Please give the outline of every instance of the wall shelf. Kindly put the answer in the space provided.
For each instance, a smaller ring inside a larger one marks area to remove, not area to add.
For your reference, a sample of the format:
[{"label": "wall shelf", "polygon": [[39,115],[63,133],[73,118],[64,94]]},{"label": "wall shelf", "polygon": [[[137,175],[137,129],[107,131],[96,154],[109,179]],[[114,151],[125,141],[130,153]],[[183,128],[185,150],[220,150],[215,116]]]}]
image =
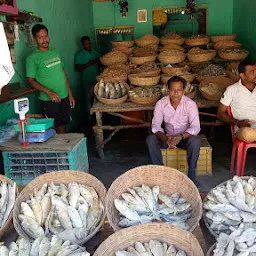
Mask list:
[{"label": "wall shelf", "polygon": [[18,21],[16,22],[20,24],[29,23],[37,22],[41,22],[44,20],[40,17],[32,14],[31,13],[19,11],[18,14],[19,15],[15,15],[7,16],[6,19],[7,21],[12,22],[15,20]]}]

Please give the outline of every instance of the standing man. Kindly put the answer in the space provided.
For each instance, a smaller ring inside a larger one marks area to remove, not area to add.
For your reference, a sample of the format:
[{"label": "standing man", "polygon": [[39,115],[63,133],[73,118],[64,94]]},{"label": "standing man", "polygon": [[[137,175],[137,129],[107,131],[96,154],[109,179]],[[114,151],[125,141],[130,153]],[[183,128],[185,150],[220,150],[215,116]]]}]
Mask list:
[{"label": "standing man", "polygon": [[[152,163],[158,165],[163,165],[161,150],[161,148],[167,148],[171,149],[180,148],[187,150],[188,162],[189,169],[188,172],[188,176],[198,188],[200,184],[196,180],[196,168],[200,150],[200,138],[197,136],[200,131],[200,125],[198,109],[195,102],[184,95],[184,90],[187,82],[182,78],[178,76],[174,76],[168,80],[169,95],[163,98],[157,102],[154,111],[154,116],[152,122],[152,134],[147,137],[147,143]],[[164,129],[162,128],[162,124],[164,124]]]},{"label": "standing man", "polygon": [[43,112],[43,114],[50,118],[54,118],[54,123],[57,133],[65,133],[66,127],[70,120],[70,108],[75,108],[75,101],[72,94],[70,86],[59,52],[55,49],[49,47],[50,40],[47,27],[41,24],[38,24],[32,27],[32,33],[37,44],[37,49],[27,58],[26,67],[26,74],[29,85],[40,91],[40,97],[39,95],[40,102]]},{"label": "standing man", "polygon": [[96,83],[97,83],[96,78],[99,74],[99,53],[95,50],[91,48],[91,42],[89,37],[84,35],[81,39],[81,41],[83,48],[81,51],[76,54],[75,59],[75,70],[82,73],[82,82],[84,90],[85,95],[86,111],[87,117],[90,121],[91,118],[90,111],[93,101],[94,97],[94,92],[93,90]]}]

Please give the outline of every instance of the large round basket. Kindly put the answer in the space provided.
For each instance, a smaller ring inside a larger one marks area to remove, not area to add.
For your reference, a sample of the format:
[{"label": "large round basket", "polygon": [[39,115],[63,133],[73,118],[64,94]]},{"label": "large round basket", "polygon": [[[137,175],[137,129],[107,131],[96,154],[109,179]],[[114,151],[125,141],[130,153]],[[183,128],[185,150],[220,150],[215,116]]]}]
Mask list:
[{"label": "large round basket", "polygon": [[227,73],[228,77],[234,81],[234,83],[238,82],[240,79],[240,77],[235,75],[230,71],[227,71]]},{"label": "large round basket", "polygon": [[101,79],[105,82],[126,82],[128,78],[127,74],[124,74],[117,77],[107,76],[98,75],[96,78],[96,79],[98,83]]},{"label": "large round basket", "polygon": [[178,50],[182,52],[185,52],[185,49],[181,46],[177,44],[171,43],[170,43],[166,45],[160,49],[160,52],[172,49],[174,49]]},{"label": "large round basket", "polygon": [[[1,239],[3,235],[4,235],[11,225],[12,224],[13,216],[13,210],[15,209],[12,209],[8,218],[6,222],[2,228],[0,228],[0,239]],[[16,184],[15,183],[14,181],[3,175],[0,175],[0,181],[4,181],[12,185]],[[16,186],[16,199],[19,193],[17,185]]]},{"label": "large round basket", "polygon": [[[110,66],[114,64],[121,63],[126,63],[128,59],[128,56],[124,53],[117,51],[113,51],[109,53],[108,53],[102,57],[100,59],[101,63],[106,66]],[[112,54],[115,53],[117,54]]]},{"label": "large round basket", "polygon": [[194,87],[193,91],[189,93],[185,93],[184,95],[189,98],[192,99],[195,97],[197,89]]},{"label": "large round basket", "polygon": [[224,52],[225,49],[222,50],[218,51],[219,56],[223,59],[232,60],[242,60],[246,58],[249,54],[249,52],[244,50],[245,51],[239,52],[228,52],[230,53]]},{"label": "large round basket", "polygon": [[131,74],[127,76],[131,84],[139,86],[150,86],[157,85],[159,83],[160,79],[160,75],[156,76],[140,75],[135,74]]},{"label": "large round basket", "polygon": [[213,256],[214,254],[214,249],[216,248],[216,244],[213,244],[208,251],[206,255],[207,256]]},{"label": "large round basket", "polygon": [[[18,216],[20,212],[21,203],[29,199],[29,195],[33,193],[35,188],[40,189],[45,183],[49,183],[53,182],[56,184],[68,184],[72,182],[76,182],[81,184],[85,184],[94,188],[98,194],[99,197],[103,203],[105,203],[106,189],[102,182],[100,182],[97,178],[92,175],[88,173],[76,171],[58,171],[44,174],[36,178],[29,183],[20,193],[17,199],[14,207],[13,218],[13,222],[15,229],[20,236],[24,238],[31,239],[27,235],[23,230],[21,226],[19,221]],[[85,239],[81,240],[79,244],[83,244],[92,238],[100,229],[103,225],[106,217],[105,210],[102,217],[100,222],[93,232],[88,235]]]},{"label": "large round basket", "polygon": [[151,55],[153,56],[138,57],[134,57],[130,56],[129,59],[131,62],[131,63],[139,65],[141,65],[147,62],[154,62],[156,59],[156,55]]},{"label": "large round basket", "polygon": [[128,41],[112,41],[111,44],[112,42],[112,47],[116,47],[123,46],[129,47],[127,48],[133,47],[134,43],[134,41],[132,40]]},{"label": "large round basket", "polygon": [[120,250],[124,250],[130,246],[134,246],[134,243],[139,241],[143,243],[148,242],[153,239],[162,242],[169,244],[173,244],[177,248],[185,251],[187,255],[192,256],[203,256],[204,254],[200,245],[198,241],[194,235],[189,232],[176,227],[165,224],[156,223],[152,224],[146,224],[128,228],[117,232],[108,237],[98,248],[94,254],[94,256],[114,256],[116,251]]},{"label": "large round basket", "polygon": [[202,201],[198,190],[192,181],[185,175],[181,172],[173,168],[164,166],[154,165],[147,165],[134,168],[128,171],[117,178],[112,184],[108,191],[106,199],[106,211],[108,219],[112,228],[116,231],[121,229],[118,225],[120,218],[119,214],[114,205],[114,200],[121,197],[121,194],[127,191],[127,188],[130,188],[134,186],[141,186],[142,184],[146,184],[151,187],[156,185],[160,185],[160,192],[168,195],[172,194],[176,192],[180,192],[182,197],[186,199],[188,203],[190,203],[192,208],[191,212],[192,216],[187,223],[191,226],[190,231],[192,232],[198,225],[202,215]]},{"label": "large round basket", "polygon": [[220,75],[216,76],[196,76],[196,80],[199,82],[200,82],[204,79],[214,79],[220,77],[228,77],[225,75]]},{"label": "large round basket", "polygon": [[229,49],[236,48],[241,48],[242,44],[239,43],[235,41],[221,41],[217,42],[214,46],[214,49],[217,50],[225,49],[226,48],[231,48]]},{"label": "large round basket", "polygon": [[186,66],[176,67],[170,67],[164,66],[166,67],[162,67],[162,71],[163,73],[171,75],[172,74],[179,72],[185,72],[190,70],[190,67]]},{"label": "large round basket", "polygon": [[158,60],[162,63],[168,63],[172,64],[179,63],[183,62],[186,58],[186,54],[179,51],[178,52],[180,53],[176,54],[168,54],[168,51],[165,51],[161,53],[158,56]]},{"label": "large round basket", "polygon": [[153,76],[151,77],[155,76],[159,76],[161,72],[161,69],[159,68],[151,71],[147,71],[139,73],[134,73],[132,74],[137,74],[141,76]]},{"label": "large round basket", "polygon": [[208,50],[208,52],[203,54],[189,54],[188,52],[187,56],[190,61],[195,62],[205,62],[211,60],[215,58],[217,52],[215,51],[217,50]]},{"label": "large round basket", "polygon": [[148,45],[158,45],[159,43],[159,39],[136,39],[135,42],[137,46],[142,47]]},{"label": "large round basket", "polygon": [[104,104],[111,105],[121,104],[122,103],[126,101],[128,97],[128,93],[130,89],[129,85],[125,83],[123,83],[126,88],[127,94],[124,96],[120,98],[116,99],[108,99],[101,97],[99,97],[98,93],[99,83],[97,83],[94,87],[94,93],[96,97],[99,101],[100,102]]},{"label": "large round basket", "polygon": [[214,43],[216,43],[220,41],[230,41],[235,40],[236,36],[236,34],[233,34],[229,35],[223,35],[215,36],[211,36],[211,41]]},{"label": "large round basket", "polygon": [[185,44],[189,46],[196,46],[205,45],[209,43],[210,39],[208,36],[204,36],[204,37],[191,38],[187,38],[185,41]]},{"label": "large round basket", "polygon": [[151,97],[136,97],[129,95],[130,100],[136,104],[141,105],[149,105],[153,104],[158,101],[161,96],[161,92],[159,90],[159,95],[158,95]]},{"label": "large round basket", "polygon": [[[194,81],[195,77],[195,75],[193,74],[187,74],[183,75],[177,75],[185,79],[188,83],[192,83]],[[168,80],[173,76],[175,75],[173,74],[169,75],[167,74],[163,74],[162,73],[161,78],[162,83],[167,84]]]},{"label": "large round basket", "polygon": [[177,39],[173,38],[174,39],[170,38],[168,38],[162,37],[160,41],[163,46],[165,46],[169,44],[175,44],[180,45],[184,44],[185,40],[184,38],[175,38]]}]

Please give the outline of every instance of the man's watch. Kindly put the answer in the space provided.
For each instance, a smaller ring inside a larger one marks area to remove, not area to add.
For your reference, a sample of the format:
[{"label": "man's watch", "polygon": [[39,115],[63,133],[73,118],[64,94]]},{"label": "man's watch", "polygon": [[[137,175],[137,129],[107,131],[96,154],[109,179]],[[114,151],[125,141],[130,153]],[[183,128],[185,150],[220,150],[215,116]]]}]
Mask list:
[{"label": "man's watch", "polygon": [[183,134],[180,134],[180,135],[183,141],[185,139]]}]

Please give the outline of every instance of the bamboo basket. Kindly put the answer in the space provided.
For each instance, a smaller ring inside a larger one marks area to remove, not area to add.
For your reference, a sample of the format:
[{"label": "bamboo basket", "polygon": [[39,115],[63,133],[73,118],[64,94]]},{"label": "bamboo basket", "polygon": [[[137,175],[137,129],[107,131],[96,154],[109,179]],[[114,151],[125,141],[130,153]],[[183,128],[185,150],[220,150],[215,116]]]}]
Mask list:
[{"label": "bamboo basket", "polygon": [[172,38],[174,39],[168,38],[164,38],[163,36],[160,41],[163,46],[165,46],[169,44],[173,44],[180,45],[184,44],[185,40],[185,39],[181,37],[182,38],[175,38],[177,39]]},{"label": "bamboo basket", "polygon": [[247,51],[242,52],[238,53],[227,53],[222,51],[224,50],[219,50],[218,52],[219,56],[223,59],[232,60],[242,60],[246,58],[249,54],[249,52]]},{"label": "bamboo basket", "polygon": [[142,76],[153,76],[151,77],[155,76],[159,76],[161,72],[161,70],[159,67],[158,69],[150,71],[147,71],[139,73],[132,73],[135,74]]},{"label": "bamboo basket", "polygon": [[217,52],[215,51],[217,50],[208,50],[208,53],[200,54],[189,54],[188,52],[187,56],[190,61],[195,62],[204,62],[209,61],[215,58]]},{"label": "bamboo basket", "polygon": [[204,37],[192,38],[191,37],[186,39],[185,42],[186,45],[191,46],[199,46],[208,44],[210,42],[210,38],[207,36]]},{"label": "bamboo basket", "polygon": [[95,252],[93,256],[114,256],[117,250],[123,250],[130,246],[134,246],[134,243],[138,241],[143,242],[141,243],[147,242],[153,239],[169,244],[173,244],[176,248],[186,251],[187,255],[194,256],[204,256],[202,249],[198,241],[195,236],[191,233],[183,230],[179,228],[165,224],[153,223],[155,224],[146,224],[128,228],[117,232],[108,237],[98,248]]},{"label": "bamboo basket", "polygon": [[179,45],[178,44],[170,43],[164,46],[164,47],[160,49],[160,52],[172,49],[178,50],[182,52],[185,52],[185,49]]},{"label": "bamboo basket", "polygon": [[160,75],[156,76],[149,76],[133,74],[128,75],[128,77],[131,84],[139,86],[150,86],[157,85],[159,83],[160,79]]},{"label": "bamboo basket", "polygon": [[128,41],[129,40],[125,41],[112,41],[111,44],[112,42],[112,47],[116,47],[123,46],[129,47],[127,48],[133,47],[134,43],[134,41],[132,40]]},{"label": "bamboo basket", "polygon": [[200,82],[205,79],[213,79],[221,77],[228,77],[225,75],[220,75],[216,76],[196,76],[196,79],[199,83]]},{"label": "bamboo basket", "polygon": [[127,55],[128,56],[130,56],[132,54],[132,50],[129,48],[125,46],[120,46],[112,48],[112,51],[116,51],[121,52]]},{"label": "bamboo basket", "polygon": [[[188,83],[192,83],[194,81],[195,77],[195,75],[193,74],[189,74],[185,75],[177,75],[185,79]],[[166,74],[162,74],[161,77],[161,82],[165,84],[167,84],[168,80],[175,75],[173,74],[170,75]]]},{"label": "bamboo basket", "polygon": [[[105,203],[106,189],[102,182],[100,182],[97,178],[92,175],[88,173],[76,171],[59,171],[47,173],[37,177],[28,184],[20,193],[16,201],[14,208],[13,217],[13,221],[14,227],[18,234],[22,237],[31,240],[23,230],[20,224],[18,217],[20,213],[20,207],[21,203],[29,199],[29,194],[33,193],[34,189],[36,188],[40,189],[43,185],[43,184],[53,182],[56,184],[67,184],[71,182],[76,182],[81,184],[85,184],[94,188],[98,194],[103,204]],[[81,240],[80,245],[82,245],[93,237],[100,229],[103,225],[106,217],[105,210],[102,217],[100,222],[93,232],[88,235],[85,239]]]},{"label": "bamboo basket", "polygon": [[155,62],[156,58],[156,55],[151,55],[153,56],[139,57],[134,57],[130,56],[129,59],[131,62],[131,63],[139,65],[141,65],[147,62]]},{"label": "bamboo basket", "polygon": [[[12,224],[13,216],[13,214],[14,208],[13,208],[6,222],[2,228],[0,228],[0,240],[7,231]],[[0,175],[0,179],[1,181],[5,181],[10,184],[13,185],[15,184],[15,182],[7,177],[3,175]],[[17,197],[19,194],[18,187],[16,184],[16,199],[17,201]]]},{"label": "bamboo basket", "polygon": [[[125,53],[119,52],[118,53],[119,54],[112,57],[110,54],[113,53],[112,51],[111,53],[107,53],[107,54],[100,58],[101,63],[106,66],[110,66],[117,63],[126,63],[128,59],[128,57]],[[117,51],[113,51],[115,52],[117,53]]]},{"label": "bamboo basket", "polygon": [[135,42],[137,46],[142,47],[148,45],[158,45],[159,43],[159,39],[136,39]]},{"label": "bamboo basket", "polygon": [[186,94],[186,92],[184,95],[189,98],[192,99],[195,97],[196,93],[196,89],[193,85],[194,88],[192,92]]},{"label": "bamboo basket", "polygon": [[216,247],[216,243],[212,245],[208,251],[206,255],[207,256],[213,256],[214,254],[214,250]]},{"label": "bamboo basket", "polygon": [[214,46],[214,49],[217,50],[225,49],[226,48],[231,48],[229,49],[236,48],[241,48],[242,44],[239,43],[235,41],[221,41],[217,42]]},{"label": "bamboo basket", "polygon": [[192,216],[187,222],[191,227],[190,231],[192,232],[199,224],[202,214],[202,201],[198,190],[192,181],[185,175],[181,172],[173,168],[164,166],[154,165],[147,165],[134,168],[128,171],[117,178],[112,184],[108,191],[106,199],[106,213],[111,226],[116,231],[121,229],[118,225],[120,219],[119,214],[114,205],[114,200],[121,197],[121,194],[127,191],[127,188],[130,188],[134,186],[141,186],[142,184],[146,184],[151,187],[156,185],[160,185],[160,192],[169,195],[176,192],[180,192],[182,197],[187,199],[188,203],[190,203],[192,208]]},{"label": "bamboo basket", "polygon": [[214,43],[216,43],[220,41],[230,41],[235,40],[236,36],[236,34],[233,34],[229,35],[223,35],[215,36],[211,36],[211,41]]},{"label": "bamboo basket", "polygon": [[136,104],[141,105],[149,105],[153,104],[158,101],[161,96],[161,92],[159,90],[159,95],[151,97],[136,97],[129,95],[130,100]]},{"label": "bamboo basket", "polygon": [[105,82],[126,82],[128,78],[127,74],[123,74],[125,75],[121,75],[118,77],[113,77],[109,76],[109,77],[104,76],[104,77],[103,79],[101,75],[99,75],[97,76],[96,79],[98,83],[101,79]]},{"label": "bamboo basket", "polygon": [[99,84],[98,82],[94,87],[94,93],[99,102],[104,103],[102,104],[112,105],[121,104],[127,100],[128,98],[128,91],[129,93],[130,88],[128,84],[124,83],[123,84],[125,85],[127,92],[127,94],[124,96],[120,98],[116,99],[108,99],[101,97],[98,96],[98,92]]},{"label": "bamboo basket", "polygon": [[183,62],[186,58],[186,54],[181,52],[177,50],[178,52],[177,56],[176,54],[171,54],[169,53],[168,55],[168,51],[165,51],[159,54],[158,56],[158,60],[162,63],[168,63],[172,64],[179,63]]},{"label": "bamboo basket", "polygon": [[186,66],[182,66],[184,67],[162,67],[162,72],[169,75],[179,72],[185,72],[190,70],[190,67]]},{"label": "bamboo basket", "polygon": [[238,82],[240,79],[240,77],[235,75],[230,71],[227,71],[228,77],[234,81],[234,83]]}]

